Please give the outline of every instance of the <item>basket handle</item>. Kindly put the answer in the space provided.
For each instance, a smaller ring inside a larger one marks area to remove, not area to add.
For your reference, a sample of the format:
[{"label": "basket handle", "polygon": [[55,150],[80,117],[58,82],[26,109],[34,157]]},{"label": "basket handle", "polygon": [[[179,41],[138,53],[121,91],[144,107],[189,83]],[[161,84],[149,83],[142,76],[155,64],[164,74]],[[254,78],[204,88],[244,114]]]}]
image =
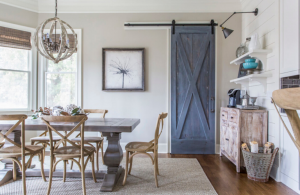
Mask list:
[{"label": "basket handle", "polygon": [[274,149],[271,159],[271,161],[268,168],[268,172],[267,172],[269,176],[269,174],[270,172],[275,158],[277,153],[279,149],[278,147],[275,149]]}]

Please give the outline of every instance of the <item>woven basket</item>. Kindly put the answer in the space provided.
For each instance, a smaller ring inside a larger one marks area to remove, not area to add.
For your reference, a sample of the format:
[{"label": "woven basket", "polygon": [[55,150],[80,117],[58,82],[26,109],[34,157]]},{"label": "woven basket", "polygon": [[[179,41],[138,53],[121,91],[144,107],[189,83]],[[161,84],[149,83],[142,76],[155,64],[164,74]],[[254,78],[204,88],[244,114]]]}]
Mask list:
[{"label": "woven basket", "polygon": [[[277,148],[273,150],[273,153],[269,154],[267,154],[263,153],[263,149],[261,146],[259,149],[259,153],[254,153],[248,152],[242,149],[242,151],[246,168],[247,172],[247,177],[252,180],[262,182],[267,182],[269,179],[270,172],[276,155],[279,149]],[[250,151],[252,150],[249,147]]]}]

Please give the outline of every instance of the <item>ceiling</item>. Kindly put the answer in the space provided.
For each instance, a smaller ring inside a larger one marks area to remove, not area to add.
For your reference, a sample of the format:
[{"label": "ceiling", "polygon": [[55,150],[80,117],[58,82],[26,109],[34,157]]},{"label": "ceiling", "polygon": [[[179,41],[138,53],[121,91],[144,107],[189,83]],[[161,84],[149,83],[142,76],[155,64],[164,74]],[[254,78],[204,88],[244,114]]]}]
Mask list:
[{"label": "ceiling", "polygon": [[[61,13],[183,13],[206,12],[232,12],[241,10],[241,0],[58,0],[58,12]],[[39,13],[54,13],[55,0],[0,0],[0,3],[12,6],[31,11]]]}]

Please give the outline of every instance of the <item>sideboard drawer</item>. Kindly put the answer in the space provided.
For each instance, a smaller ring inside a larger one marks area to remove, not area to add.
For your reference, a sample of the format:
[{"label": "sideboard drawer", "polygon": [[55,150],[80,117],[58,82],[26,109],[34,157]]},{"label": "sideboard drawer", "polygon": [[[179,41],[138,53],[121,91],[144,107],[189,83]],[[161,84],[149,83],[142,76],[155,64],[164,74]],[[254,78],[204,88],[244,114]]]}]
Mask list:
[{"label": "sideboard drawer", "polygon": [[228,112],[223,110],[222,109],[221,115],[221,119],[226,121],[227,119],[228,121]]},{"label": "sideboard drawer", "polygon": [[238,118],[239,115],[238,114],[237,110],[233,109],[232,109],[229,114],[229,121],[237,124],[239,119]]}]

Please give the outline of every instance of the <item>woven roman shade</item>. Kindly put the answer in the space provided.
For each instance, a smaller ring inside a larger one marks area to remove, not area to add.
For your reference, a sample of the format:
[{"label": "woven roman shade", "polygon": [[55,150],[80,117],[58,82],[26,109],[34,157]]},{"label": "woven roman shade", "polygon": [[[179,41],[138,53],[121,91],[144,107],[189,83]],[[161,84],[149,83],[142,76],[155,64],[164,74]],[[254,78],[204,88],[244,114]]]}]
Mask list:
[{"label": "woven roman shade", "polygon": [[[68,34],[70,49],[71,49],[75,48],[75,38],[73,34]],[[50,37],[54,43],[55,39],[56,36],[56,40],[58,43],[60,35],[61,34],[55,34],[57,35],[52,34],[52,36]],[[76,47],[76,52],[77,52],[77,48]],[[77,33],[76,36],[77,38]]]},{"label": "woven roman shade", "polygon": [[27,50],[31,50],[31,32],[29,32],[18,30],[0,26],[0,47],[5,47],[21,49]]}]

